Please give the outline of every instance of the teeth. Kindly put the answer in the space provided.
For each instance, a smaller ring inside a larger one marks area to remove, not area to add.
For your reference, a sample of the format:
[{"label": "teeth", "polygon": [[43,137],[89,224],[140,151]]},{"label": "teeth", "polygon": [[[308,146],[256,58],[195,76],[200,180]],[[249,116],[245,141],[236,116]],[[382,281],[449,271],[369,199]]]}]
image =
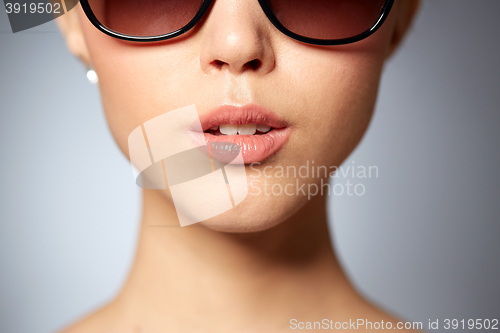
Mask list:
[{"label": "teeth", "polygon": [[255,124],[246,124],[242,125],[239,125],[238,128],[238,134],[241,135],[253,135],[255,134],[257,129],[257,125]]},{"label": "teeth", "polygon": [[236,135],[238,132],[238,125],[234,125],[226,124],[224,125],[220,125],[219,128],[220,132],[225,135]]},{"label": "teeth", "polygon": [[257,125],[257,129],[258,131],[263,133],[267,133],[271,128],[270,126],[262,125]]},{"label": "teeth", "polygon": [[227,135],[237,135],[235,134],[244,135],[254,135],[258,131],[261,133],[265,133],[269,132],[271,128],[270,126],[253,124],[232,125],[228,124],[223,124],[225,125],[215,126],[209,129],[214,131],[218,129],[222,134]]}]

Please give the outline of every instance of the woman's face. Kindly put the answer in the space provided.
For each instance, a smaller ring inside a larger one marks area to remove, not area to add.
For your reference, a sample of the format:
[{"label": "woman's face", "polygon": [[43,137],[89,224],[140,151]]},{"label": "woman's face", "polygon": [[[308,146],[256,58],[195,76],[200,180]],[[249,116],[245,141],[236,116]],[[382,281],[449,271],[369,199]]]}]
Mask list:
[{"label": "woman's face", "polygon": [[[398,18],[398,0],[384,25],[373,35],[357,43],[340,46],[312,46],[294,40],[277,30],[265,15],[257,1],[216,0],[201,22],[187,33],[171,40],[150,44],[127,42],[112,38],[98,31],[88,20],[79,6],[78,14],[90,62],[98,75],[104,109],[110,129],[120,149],[128,156],[128,136],[137,127],[147,121],[168,111],[195,104],[200,118],[221,105],[260,105],[270,110],[286,123],[290,134],[281,149],[253,166],[246,165],[249,193],[245,200],[231,210],[200,223],[215,230],[239,232],[263,230],[279,224],[309,202],[307,191],[311,184],[320,184],[321,178],[284,177],[274,175],[279,169],[289,170],[312,163],[316,166],[339,166],[353,150],[363,136],[372,115],[383,64],[392,47],[395,28]],[[172,201],[169,190],[161,191],[167,205]],[[305,184],[305,193],[297,190],[297,178],[300,185]],[[276,194],[287,185],[288,194]]]}]

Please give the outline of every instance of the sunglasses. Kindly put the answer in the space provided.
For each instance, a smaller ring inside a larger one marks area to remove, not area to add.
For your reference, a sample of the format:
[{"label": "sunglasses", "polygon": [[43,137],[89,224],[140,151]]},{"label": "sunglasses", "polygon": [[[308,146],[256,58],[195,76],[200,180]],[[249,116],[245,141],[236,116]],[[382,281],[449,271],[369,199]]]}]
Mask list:
[{"label": "sunglasses", "polygon": [[[257,0],[268,18],[276,28],[286,35],[301,42],[317,45],[338,45],[347,44],[359,41],[373,34],[384,22],[393,6],[394,0]],[[204,16],[212,4],[214,0],[80,0],[83,9],[88,18],[95,27],[107,35],[120,39],[139,42],[152,42],[166,40],[179,36],[193,28]]]}]

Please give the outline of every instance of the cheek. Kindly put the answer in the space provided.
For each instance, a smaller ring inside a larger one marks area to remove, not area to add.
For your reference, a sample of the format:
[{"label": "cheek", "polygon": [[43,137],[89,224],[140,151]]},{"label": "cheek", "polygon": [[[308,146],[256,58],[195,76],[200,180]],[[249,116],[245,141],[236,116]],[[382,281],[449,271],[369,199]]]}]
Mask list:
[{"label": "cheek", "polygon": [[192,103],[185,89],[189,82],[182,82],[192,76],[189,71],[195,67],[187,62],[189,51],[182,40],[174,43],[164,42],[161,46],[131,43],[115,39],[100,32],[80,12],[83,30],[89,51],[92,64],[99,77],[99,86],[103,107],[110,130],[122,152],[128,157],[128,136],[136,127],[168,110],[182,107]]},{"label": "cheek", "polygon": [[339,165],[352,151],[359,142],[366,130],[371,118],[376,100],[381,72],[385,61],[385,56],[390,45],[391,35],[391,21],[371,37],[360,42],[344,46],[316,47],[293,43],[283,49],[282,58],[282,72],[286,77],[281,80],[287,85],[279,90],[287,91],[289,104],[288,109],[292,112],[298,131],[303,132],[301,141],[292,142],[294,149],[303,151],[310,158],[328,165]]}]

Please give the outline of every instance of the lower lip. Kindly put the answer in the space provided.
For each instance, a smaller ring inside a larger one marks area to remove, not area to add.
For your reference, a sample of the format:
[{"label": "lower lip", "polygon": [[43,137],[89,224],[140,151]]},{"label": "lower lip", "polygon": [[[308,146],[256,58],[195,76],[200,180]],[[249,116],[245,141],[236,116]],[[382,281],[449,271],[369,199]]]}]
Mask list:
[{"label": "lower lip", "polygon": [[[236,144],[240,147],[244,163],[247,164],[261,162],[278,152],[284,145],[287,141],[291,133],[291,129],[287,127],[288,128],[274,129],[265,134],[255,135],[215,135],[204,133],[204,137],[207,143],[213,143],[224,142]],[[194,138],[200,138],[200,135],[195,135]]]}]

